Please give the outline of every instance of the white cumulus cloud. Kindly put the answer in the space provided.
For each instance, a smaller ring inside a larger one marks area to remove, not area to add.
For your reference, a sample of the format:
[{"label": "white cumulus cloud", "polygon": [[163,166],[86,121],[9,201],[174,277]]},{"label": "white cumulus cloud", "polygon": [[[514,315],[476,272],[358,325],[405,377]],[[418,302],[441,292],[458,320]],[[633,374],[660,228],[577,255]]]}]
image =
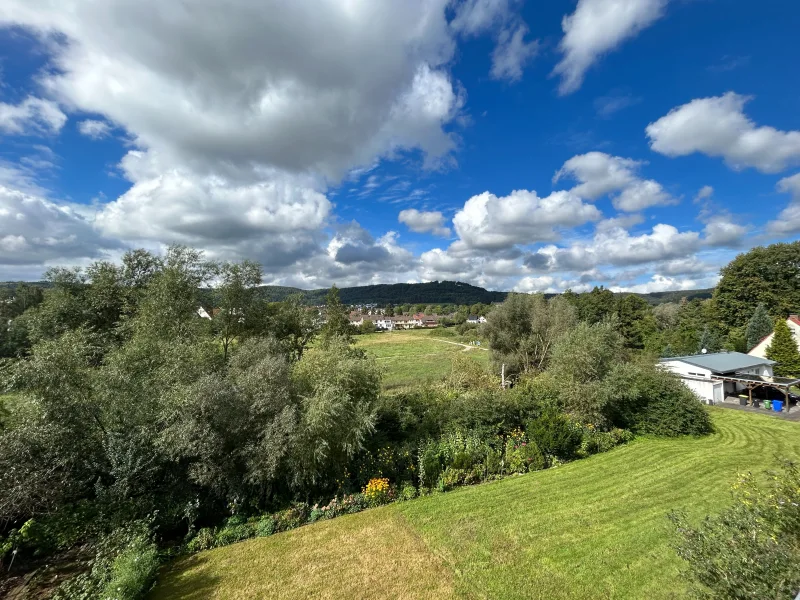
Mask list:
[{"label": "white cumulus cloud", "polygon": [[453,222],[460,239],[456,244],[471,249],[494,250],[506,249],[518,244],[530,244],[559,239],[559,229],[576,227],[601,218],[601,212],[593,205],[584,203],[579,196],[561,190],[541,199],[534,191],[516,190],[507,196],[499,197],[487,192],[471,197],[454,217]]},{"label": "white cumulus cloud", "polygon": [[408,228],[417,233],[431,233],[436,236],[447,237],[451,235],[450,229],[445,226],[445,216],[439,211],[420,211],[416,209],[405,209],[399,213],[398,220],[408,226]]},{"label": "white cumulus cloud", "polygon": [[593,200],[613,193],[612,202],[617,209],[628,212],[634,212],[650,207],[675,203],[675,199],[656,181],[641,179],[636,172],[643,163],[630,159],[612,156],[605,153],[595,151],[573,157],[566,162],[553,178],[554,183],[569,176],[580,182],[571,191],[581,197]]},{"label": "white cumulus cloud", "polygon": [[698,152],[714,157],[721,157],[734,169],[754,168],[766,173],[777,173],[794,164],[800,164],[800,131],[782,131],[769,126],[758,126],[744,114],[744,106],[750,98],[729,91],[722,96],[696,99],[673,109],[665,116],[647,126],[646,131],[652,150],[671,157],[684,156]]}]

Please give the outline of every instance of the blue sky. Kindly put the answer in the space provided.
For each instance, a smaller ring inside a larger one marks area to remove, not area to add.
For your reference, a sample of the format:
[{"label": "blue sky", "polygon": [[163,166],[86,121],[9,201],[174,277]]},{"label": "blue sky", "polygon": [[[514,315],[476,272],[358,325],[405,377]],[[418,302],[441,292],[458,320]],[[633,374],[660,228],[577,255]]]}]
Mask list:
[{"label": "blue sky", "polygon": [[658,291],[714,286],[720,266],[754,245],[797,239],[800,225],[800,81],[796,76],[800,4],[781,0],[757,5],[741,0],[587,0],[556,2],[509,0],[271,0],[188,1],[106,0],[100,8],[90,0],[6,0],[0,7],[0,279],[38,279],[47,267],[118,259],[130,247],[159,251],[172,242],[193,245],[220,259],[252,258],[264,264],[265,282],[306,287],[458,279],[494,289],[549,292],[605,285],[615,290]]}]

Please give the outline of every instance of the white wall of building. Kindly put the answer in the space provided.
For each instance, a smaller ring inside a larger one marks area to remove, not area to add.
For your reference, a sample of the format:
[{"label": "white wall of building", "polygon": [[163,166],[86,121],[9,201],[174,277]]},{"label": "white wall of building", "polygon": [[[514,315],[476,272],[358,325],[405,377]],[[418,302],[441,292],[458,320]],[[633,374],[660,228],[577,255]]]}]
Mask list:
[{"label": "white wall of building", "polygon": [[711,404],[722,402],[724,398],[723,382],[711,380],[712,372],[708,369],[701,368],[678,360],[673,361],[665,361],[661,363],[662,367],[674,373],[680,377],[682,382],[700,398],[704,403]]},{"label": "white wall of building", "polygon": [[[748,352],[749,355],[761,358],[766,358],[766,350],[771,343],[774,334],[772,333],[763,340]],[[798,345],[800,346],[800,325],[791,318],[786,321]]]}]

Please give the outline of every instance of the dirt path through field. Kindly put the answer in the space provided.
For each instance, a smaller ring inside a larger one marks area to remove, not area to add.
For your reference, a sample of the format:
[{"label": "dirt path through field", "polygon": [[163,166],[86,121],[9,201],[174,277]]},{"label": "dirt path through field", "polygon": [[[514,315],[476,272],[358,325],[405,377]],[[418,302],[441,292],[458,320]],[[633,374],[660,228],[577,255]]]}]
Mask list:
[{"label": "dirt path through field", "polygon": [[466,344],[435,338],[429,338],[436,341],[437,341],[454,345],[462,346],[465,352],[472,350],[479,350],[488,351],[488,349],[477,346],[473,346]]}]

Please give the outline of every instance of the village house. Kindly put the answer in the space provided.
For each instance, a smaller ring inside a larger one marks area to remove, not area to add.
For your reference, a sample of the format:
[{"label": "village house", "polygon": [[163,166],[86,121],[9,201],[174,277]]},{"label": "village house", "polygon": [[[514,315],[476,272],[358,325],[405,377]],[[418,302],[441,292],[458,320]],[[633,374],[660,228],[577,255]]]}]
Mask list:
[{"label": "village house", "polygon": [[[755,346],[748,352],[749,355],[761,358],[766,358],[766,351],[773,339],[774,333],[771,333],[765,337]],[[788,317],[786,322],[795,340],[800,347],[800,316],[793,314]]]},{"label": "village house", "polygon": [[487,319],[483,316],[481,316],[469,315],[466,321],[469,324],[483,324],[487,322]]},{"label": "village house", "polygon": [[718,404],[729,398],[737,398],[745,394],[752,405],[754,390],[767,391],[777,399],[783,399],[788,412],[789,388],[800,383],[800,380],[773,376],[773,366],[777,363],[768,359],[737,352],[719,352],[661,359],[659,363],[662,367],[676,374],[686,386],[707,404]]}]

